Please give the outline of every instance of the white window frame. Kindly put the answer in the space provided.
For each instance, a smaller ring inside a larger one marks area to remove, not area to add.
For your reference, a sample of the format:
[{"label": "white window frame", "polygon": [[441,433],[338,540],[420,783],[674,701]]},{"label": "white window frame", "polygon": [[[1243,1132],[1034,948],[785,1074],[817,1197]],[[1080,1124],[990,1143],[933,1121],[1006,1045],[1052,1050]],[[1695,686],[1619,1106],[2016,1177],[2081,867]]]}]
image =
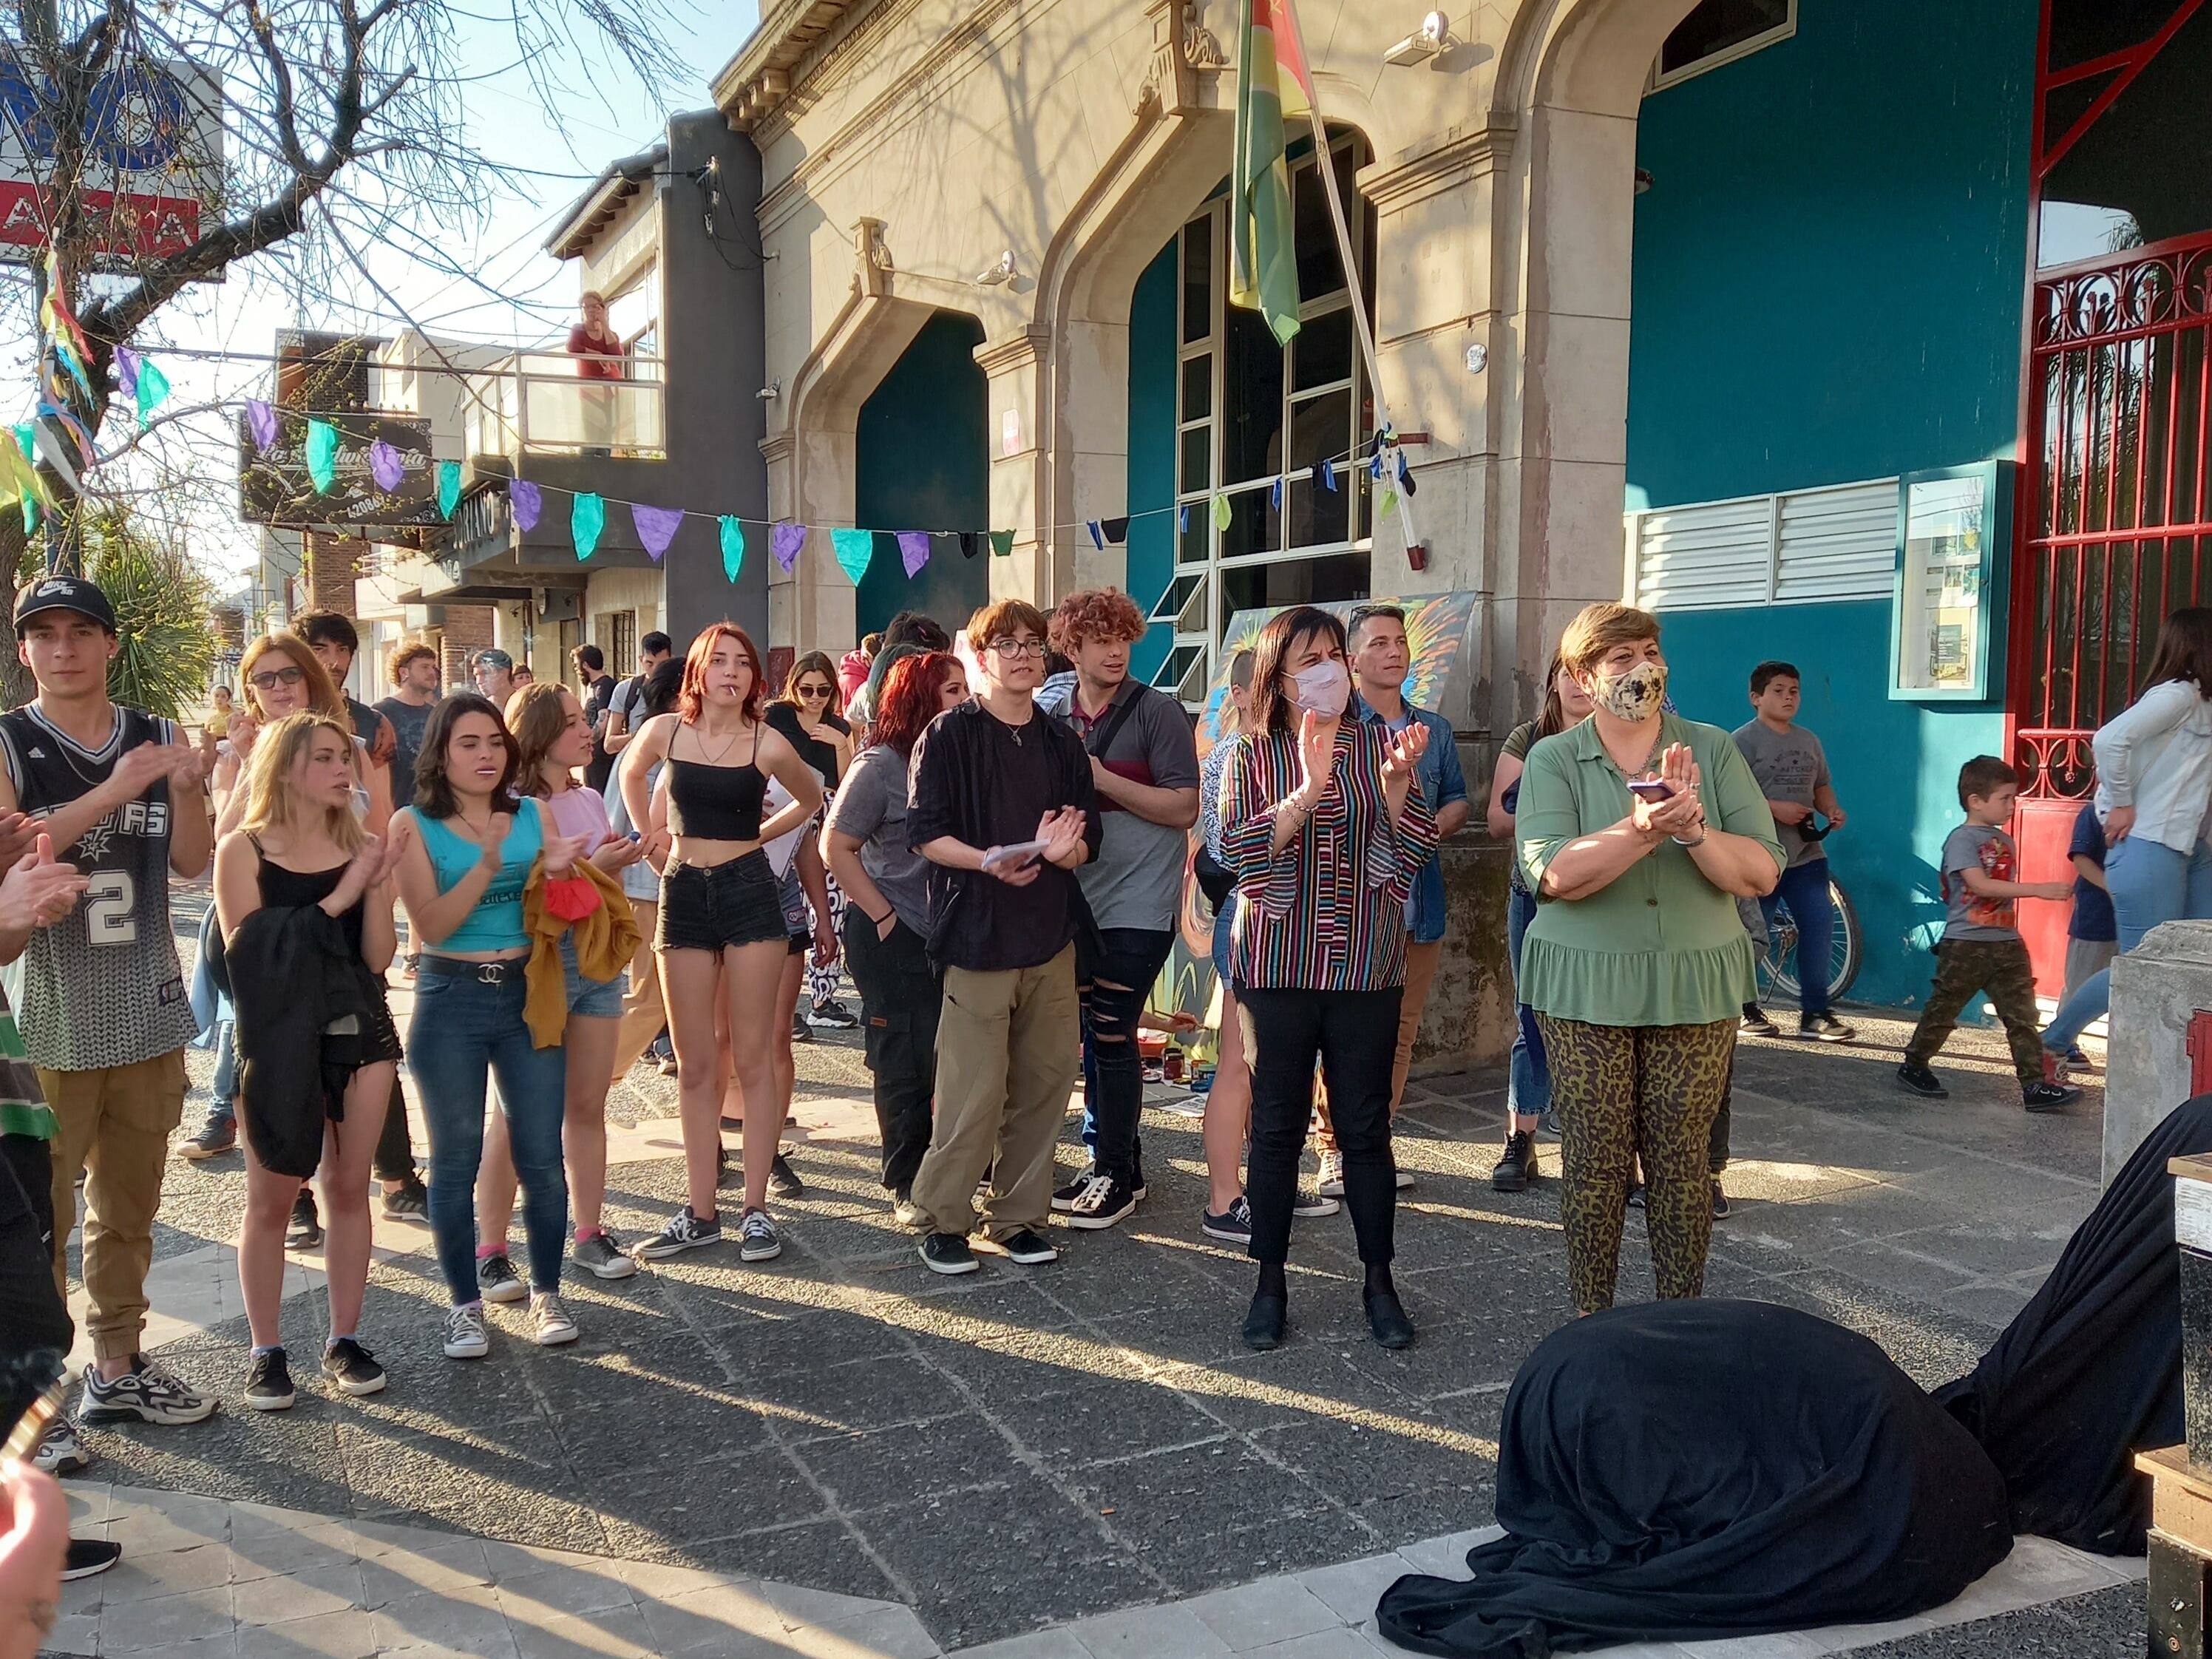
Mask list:
[{"label": "white window frame", "polygon": [[1678,70],[1662,73],[1659,57],[1655,55],[1646,92],[1656,92],[1682,83],[1793,37],[1797,31],[1799,0],[1787,0],[1787,16],[1783,22],[1735,45],[1712,53]]}]

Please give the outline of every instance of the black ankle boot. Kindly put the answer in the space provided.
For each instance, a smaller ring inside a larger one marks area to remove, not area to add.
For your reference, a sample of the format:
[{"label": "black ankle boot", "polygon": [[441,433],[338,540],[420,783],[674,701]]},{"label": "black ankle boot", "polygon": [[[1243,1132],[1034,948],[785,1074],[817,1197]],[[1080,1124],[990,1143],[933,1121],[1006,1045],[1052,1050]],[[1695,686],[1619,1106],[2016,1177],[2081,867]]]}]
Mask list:
[{"label": "black ankle boot", "polygon": [[1287,1297],[1261,1293],[1254,1296],[1242,1330],[1246,1346],[1256,1351],[1271,1351],[1280,1346],[1285,1337],[1287,1321]]},{"label": "black ankle boot", "polygon": [[1401,1350],[1413,1345],[1417,1333],[1395,1291],[1363,1291],[1363,1302],[1374,1340],[1387,1350]]}]

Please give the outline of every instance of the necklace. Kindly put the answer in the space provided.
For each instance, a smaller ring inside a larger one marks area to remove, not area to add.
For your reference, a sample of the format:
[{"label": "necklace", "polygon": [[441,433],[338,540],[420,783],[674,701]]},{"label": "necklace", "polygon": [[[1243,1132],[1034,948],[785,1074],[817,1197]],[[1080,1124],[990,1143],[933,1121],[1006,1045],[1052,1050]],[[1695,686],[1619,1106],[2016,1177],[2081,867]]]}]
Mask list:
[{"label": "necklace", "polygon": [[704,732],[694,732],[705,764],[720,766],[733,750],[743,732],[740,729],[730,735],[719,752],[710,755],[707,751]]}]

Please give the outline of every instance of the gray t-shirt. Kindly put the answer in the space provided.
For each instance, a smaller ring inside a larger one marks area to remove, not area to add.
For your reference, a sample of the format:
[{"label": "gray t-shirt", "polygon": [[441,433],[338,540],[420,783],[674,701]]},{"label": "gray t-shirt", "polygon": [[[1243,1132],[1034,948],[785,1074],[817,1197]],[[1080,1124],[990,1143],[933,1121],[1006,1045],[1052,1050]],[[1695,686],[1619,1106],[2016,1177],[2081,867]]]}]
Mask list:
[{"label": "gray t-shirt", "polygon": [[[1099,928],[1171,931],[1180,909],[1189,847],[1187,830],[1148,822],[1109,803],[1103,791],[1097,795],[1104,836],[1097,858],[1079,869],[1079,882]],[[1105,727],[1127,697],[1138,699],[1098,759],[1109,771],[1131,781],[1162,788],[1196,790],[1201,781],[1191,719],[1180,704],[1161,693],[1132,680],[1094,724],[1079,717],[1076,688],[1071,681],[1061,696],[1038,696],[1038,707],[1067,722],[1089,744],[1091,731]]]},{"label": "gray t-shirt", "polygon": [[[1799,726],[1778,732],[1756,718],[1733,732],[1734,739],[1767,799],[1814,806],[1817,790],[1832,785],[1822,744],[1815,735]],[[1776,827],[1790,868],[1826,858],[1821,842],[1807,842],[1797,826],[1777,823]]]},{"label": "gray t-shirt", "polygon": [[2016,848],[2012,840],[2000,827],[1968,823],[1951,831],[1943,846],[1942,859],[1942,881],[1946,906],[1945,940],[2017,940],[2015,900],[1978,896],[1966,887],[1962,872],[1978,868],[1992,879],[2008,883],[2018,880]]},{"label": "gray t-shirt", "polygon": [[876,745],[866,750],[851,764],[838,787],[828,819],[829,829],[859,840],[861,866],[890,903],[902,921],[926,939],[929,932],[927,861],[909,848],[905,828],[908,808],[908,762],[888,746]]}]

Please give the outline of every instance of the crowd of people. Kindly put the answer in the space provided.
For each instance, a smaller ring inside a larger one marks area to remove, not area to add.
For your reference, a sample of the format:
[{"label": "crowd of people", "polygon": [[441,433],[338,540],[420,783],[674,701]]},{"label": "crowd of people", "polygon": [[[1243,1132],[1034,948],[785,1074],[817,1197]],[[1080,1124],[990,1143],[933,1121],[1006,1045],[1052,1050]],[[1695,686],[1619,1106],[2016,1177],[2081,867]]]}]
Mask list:
[{"label": "crowd of people", "polygon": [[[1219,1055],[1204,1103],[1205,1235],[1245,1248],[1257,1271],[1242,1334],[1259,1350],[1286,1340],[1293,1219],[1349,1210],[1373,1339],[1397,1349],[1417,1335],[1392,1276],[1399,1169],[1392,1133],[1446,930],[1439,847],[1472,809],[1449,724],[1408,702],[1406,615],[1393,605],[1283,611],[1231,662],[1220,732],[1201,761],[1190,716],[1129,671],[1144,615],[1114,589],[986,605],[956,639],[929,617],[905,613],[853,653],[800,655],[777,687],[744,629],[717,623],[688,645],[648,633],[631,678],[580,647],[574,690],[486,649],[450,694],[428,645],[398,646],[377,704],[346,693],[359,639],[345,617],[313,611],[245,651],[235,702],[202,742],[106,696],[115,617],[93,583],[54,576],[24,590],[14,621],[39,696],[0,721],[0,957],[25,959],[21,1020],[0,1015],[0,1241],[35,1255],[34,1285],[0,1270],[8,1321],[68,1347],[62,1245],[82,1176],[88,1337],[78,1420],[191,1424],[218,1402],[143,1353],[154,1220],[186,1088],[183,1050],[206,1023],[219,1050],[210,1111],[182,1155],[243,1150],[248,1190],[237,1256],[250,1336],[240,1398],[270,1411],[296,1399],[281,1292],[286,1248],[322,1248],[328,1288],[314,1370],[347,1395],[387,1384],[362,1326],[372,1207],[428,1226],[446,1293],[443,1352],[482,1358],[497,1334],[486,1304],[517,1304],[529,1341],[575,1341],[564,1274],[611,1279],[728,1241],[752,1265],[781,1254],[774,1202],[805,1189],[781,1146],[794,1086],[793,1045],[823,1026],[860,1025],[872,1081],[885,1201],[934,1273],[1054,1261],[1053,1227],[1111,1229],[1146,1202],[1143,1032],[1196,1024],[1148,1006],[1184,923],[1188,870],[1212,913]],[[1771,660],[1752,672],[1753,720],[1734,733],[1674,710],[1656,617],[1601,604],[1575,618],[1548,667],[1540,716],[1509,736],[1489,785],[1487,827],[1515,847],[1509,927],[1519,1011],[1498,1190],[1520,1192],[1539,1174],[1538,1133],[1560,1133],[1565,1262],[1580,1311],[1611,1305],[1626,1208],[1643,1206],[1661,1296],[1698,1295],[1722,1192],[1735,1042],[1777,1029],[1756,1003],[1753,934],[1786,902],[1803,932],[1802,1036],[1851,1037],[1828,1005],[1824,836],[1845,818],[1817,737],[1798,726],[1799,672]],[[2121,945],[2194,905],[2212,769],[2212,611],[2169,618],[2149,692],[2097,743],[2104,775],[2081,885],[2112,898]],[[2069,1012],[2039,1033],[2012,907],[2073,890],[2015,879],[2010,769],[1984,757],[1962,772],[1936,986],[1899,1075],[1917,1092],[1967,996],[1987,988],[2008,1028],[2030,1110],[2071,1097],[2062,1069],[2111,950],[2082,951]],[[685,1198],[658,1232],[624,1241],[605,1224],[608,1092],[665,1040],[680,1101]],[[168,884],[214,869],[214,899],[191,987],[171,934]],[[40,1467],[81,1468],[87,1455],[67,1415],[46,1429]],[[1060,1181],[1054,1149],[1079,1082],[1083,1167]],[[394,971],[413,994],[404,1034],[386,1000]],[[428,1153],[426,1182],[410,1137],[410,1094]]]}]

